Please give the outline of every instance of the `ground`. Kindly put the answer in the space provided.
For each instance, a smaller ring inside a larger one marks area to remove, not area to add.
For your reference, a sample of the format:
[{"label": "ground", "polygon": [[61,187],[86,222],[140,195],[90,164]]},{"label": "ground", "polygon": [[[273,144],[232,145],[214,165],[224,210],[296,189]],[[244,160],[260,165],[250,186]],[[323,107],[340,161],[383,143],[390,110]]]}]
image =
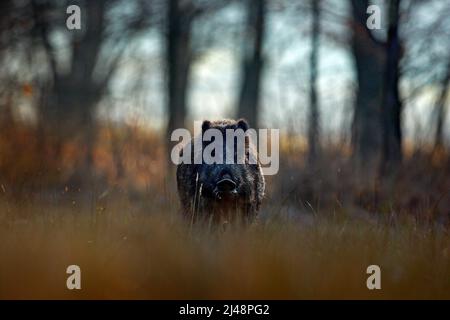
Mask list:
[{"label": "ground", "polygon": [[[384,298],[450,298],[450,237],[448,230],[437,224],[423,225],[408,217],[394,220],[374,221],[354,218],[341,213],[330,215],[309,217],[307,225],[302,223],[303,219],[296,220],[281,218],[266,219],[248,228],[232,225],[225,228],[213,228],[205,226],[191,226],[174,212],[146,212],[141,209],[133,209],[131,204],[120,202],[111,204],[105,209],[50,206],[40,208],[37,215],[33,206],[2,203],[0,224],[0,298],[98,298],[103,299],[112,298],[248,299]],[[67,290],[66,285],[66,267],[73,264],[79,265],[82,273],[81,290]],[[367,267],[373,263],[381,267],[381,290],[367,290]]]},{"label": "ground", "polygon": [[[367,298],[450,298],[450,156],[445,152],[434,154],[422,149],[405,151],[405,160],[397,175],[388,179],[377,177],[366,179],[357,173],[346,146],[323,145],[321,158],[312,169],[305,164],[305,151],[295,138],[283,137],[280,148],[280,173],[266,178],[266,193],[258,223],[246,228],[234,225],[223,227],[192,225],[181,217],[174,172],[164,159],[164,141],[160,136],[143,133],[131,128],[100,131],[94,155],[94,173],[91,187],[73,186],[69,178],[81,149],[74,142],[63,146],[61,163],[54,157],[50,143],[36,140],[34,130],[27,128],[20,128],[0,137],[0,294],[0,298],[71,298],[75,299],[110,298],[260,299]],[[74,264],[81,267],[81,290],[67,290],[67,266]],[[381,290],[367,290],[368,265],[378,265],[381,269]]]}]

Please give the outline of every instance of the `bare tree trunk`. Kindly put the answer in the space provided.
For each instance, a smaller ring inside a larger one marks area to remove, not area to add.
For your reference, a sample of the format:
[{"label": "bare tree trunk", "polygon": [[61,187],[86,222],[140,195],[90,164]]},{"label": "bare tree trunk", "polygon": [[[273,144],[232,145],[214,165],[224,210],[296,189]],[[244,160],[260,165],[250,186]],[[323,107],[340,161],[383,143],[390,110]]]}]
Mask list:
[{"label": "bare tree trunk", "polygon": [[183,6],[182,1],[176,0],[170,0],[168,11],[168,23],[167,46],[166,60],[168,71],[168,108],[169,116],[167,128],[167,135],[169,142],[171,133],[175,129],[184,127],[187,113],[187,107],[186,105],[189,79],[192,58],[191,43],[191,30],[192,18],[187,11],[187,8]]},{"label": "bare tree trunk", "polygon": [[320,0],[312,0],[312,32],[311,43],[310,66],[310,105],[308,121],[308,160],[310,165],[314,165],[317,159],[318,153],[320,152],[319,137],[319,119],[320,121],[317,92],[318,64],[319,46],[320,24]]},{"label": "bare tree trunk", "polygon": [[375,174],[377,164],[380,158],[382,142],[382,128],[380,110],[382,91],[382,73],[384,62],[384,52],[383,45],[372,36],[366,25],[367,16],[366,11],[369,1],[367,0],[351,0],[353,19],[352,50],[354,58],[357,81],[358,87],[356,93],[356,97],[352,127],[352,135],[353,157],[358,170],[371,176]]},{"label": "bare tree trunk", "polygon": [[388,5],[389,23],[388,36],[388,40],[386,48],[386,56],[385,77],[382,107],[383,131],[383,148],[381,168],[381,173],[386,174],[393,173],[402,161],[402,143],[401,118],[402,104],[399,95],[399,64],[401,56],[401,44],[398,33],[398,29],[400,0],[391,0]]},{"label": "bare tree trunk", "polygon": [[95,80],[94,73],[103,39],[104,23],[106,11],[104,0],[86,2],[85,19],[85,30],[81,33],[75,35],[71,43],[70,70],[66,73],[61,71],[58,67],[54,51],[50,39],[50,30],[47,12],[50,8],[48,3],[32,2],[36,24],[44,47],[46,51],[52,75],[52,84],[48,103],[43,103],[40,107],[40,121],[46,133],[55,143],[56,150],[61,151],[63,143],[69,139],[74,140],[81,144],[81,161],[70,178],[70,182],[78,186],[91,179],[92,173],[93,155],[92,155],[96,129],[95,126],[94,113],[96,105],[102,97],[106,82]]},{"label": "bare tree trunk", "polygon": [[263,59],[262,52],[264,39],[265,11],[265,0],[247,0],[248,9],[247,10],[248,17],[247,18],[246,35],[244,47],[244,54],[241,72],[241,88],[238,106],[238,117],[246,118],[252,127],[258,128],[258,118],[260,90],[263,66]]},{"label": "bare tree trunk", "polygon": [[443,128],[446,117],[446,102],[448,101],[450,89],[450,60],[447,65],[446,72],[444,79],[443,79],[441,92],[436,102],[435,111],[436,109],[436,125],[434,141],[434,150],[442,149],[443,145],[444,135]]}]

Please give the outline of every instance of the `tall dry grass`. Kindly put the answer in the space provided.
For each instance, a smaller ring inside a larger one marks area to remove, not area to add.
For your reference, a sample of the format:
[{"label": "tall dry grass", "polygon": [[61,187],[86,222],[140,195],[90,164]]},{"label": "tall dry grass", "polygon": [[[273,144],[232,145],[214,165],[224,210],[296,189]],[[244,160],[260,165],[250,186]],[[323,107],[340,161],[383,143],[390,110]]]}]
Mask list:
[{"label": "tall dry grass", "polygon": [[[178,216],[178,201],[175,189],[173,172],[168,172],[161,156],[163,148],[159,138],[129,129],[101,130],[94,155],[101,182],[89,189],[68,185],[64,178],[72,163],[76,163],[77,146],[69,144],[63,148],[64,162],[59,164],[28,128],[22,128],[0,137],[0,286],[0,298],[137,299],[187,298],[192,299],[235,299],[284,298],[288,299],[345,298],[450,298],[450,159],[447,154],[431,155],[421,152],[411,153],[395,180],[388,185],[376,180],[354,180],[355,172],[344,150],[327,147],[322,160],[313,171],[305,167],[304,157],[292,141],[283,146],[279,175],[267,178],[267,194],[258,223],[248,227],[229,225],[225,228],[191,225]],[[82,274],[82,290],[69,291],[66,287],[66,267],[73,264],[80,265]],[[382,290],[368,290],[366,268],[372,264],[380,265],[382,273]]]},{"label": "tall dry grass", "polygon": [[[115,200],[106,210],[82,211],[73,207],[41,207],[1,204],[0,231],[0,298],[115,299],[119,298],[130,299],[245,299],[388,298],[450,298],[450,236],[447,229],[435,224],[424,225],[407,216],[397,220],[372,222],[337,213],[333,216],[315,216],[308,225],[281,218],[266,219],[248,228],[231,225],[226,228],[191,227],[174,212],[159,212],[158,207],[153,210],[131,209],[134,205]],[[82,290],[66,290],[66,267],[72,264],[80,265],[82,273]],[[369,291],[366,286],[366,268],[372,264],[380,265],[382,272],[382,290]]]}]

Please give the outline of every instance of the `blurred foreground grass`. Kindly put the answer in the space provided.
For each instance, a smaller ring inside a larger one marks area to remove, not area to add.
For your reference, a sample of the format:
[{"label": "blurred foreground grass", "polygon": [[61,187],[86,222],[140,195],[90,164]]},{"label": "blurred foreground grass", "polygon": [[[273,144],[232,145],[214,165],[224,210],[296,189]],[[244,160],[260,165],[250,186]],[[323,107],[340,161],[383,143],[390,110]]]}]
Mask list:
[{"label": "blurred foreground grass", "polygon": [[[450,298],[450,236],[446,227],[430,224],[418,223],[410,217],[370,221],[347,217],[344,213],[312,216],[312,222],[306,225],[297,220],[276,218],[266,219],[248,228],[230,226],[224,230],[212,230],[198,225],[191,228],[172,211],[134,209],[128,202],[117,199],[101,210],[66,206],[36,206],[0,202],[0,298],[33,298],[106,299],[115,298],[160,299],[164,298],[183,299],[245,299],[386,298]],[[369,291],[366,287],[366,267],[372,264],[380,265],[382,273],[382,290]],[[66,290],[66,267],[72,264],[80,265],[82,274],[82,290]]]},{"label": "blurred foreground grass", "polygon": [[[0,135],[0,298],[69,298],[73,299],[146,298],[234,299],[291,298],[450,298],[450,156],[447,152],[431,153],[423,148],[407,152],[401,169],[391,182],[358,175],[345,146],[330,145],[323,149],[322,158],[313,169],[305,165],[304,143],[294,137],[286,136],[281,140],[280,171],[276,176],[267,177],[266,198],[263,203],[260,223],[244,229],[236,226],[215,230],[199,226],[191,227],[179,217],[173,166],[167,167],[162,136],[133,127],[100,127],[93,155],[93,169],[82,177],[94,177],[83,185],[71,179],[86,151],[77,141],[70,141],[56,149],[51,137],[40,136],[36,130],[27,126],[14,125]],[[82,291],[69,291],[66,287],[66,267],[73,264],[80,265],[82,274]],[[368,291],[366,268],[373,264],[380,265],[382,273],[382,290]]]}]

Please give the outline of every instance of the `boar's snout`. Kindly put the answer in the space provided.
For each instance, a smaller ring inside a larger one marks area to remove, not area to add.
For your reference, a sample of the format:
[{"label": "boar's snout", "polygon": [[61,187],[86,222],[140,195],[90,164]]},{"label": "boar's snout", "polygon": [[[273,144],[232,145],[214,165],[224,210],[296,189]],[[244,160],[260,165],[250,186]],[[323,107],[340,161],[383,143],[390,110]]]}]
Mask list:
[{"label": "boar's snout", "polygon": [[219,178],[216,184],[215,192],[217,197],[220,199],[222,195],[231,194],[236,194],[237,192],[237,184],[230,173],[228,171],[224,170],[219,176]]},{"label": "boar's snout", "polygon": [[217,187],[220,192],[230,192],[236,189],[236,183],[232,180],[228,178],[224,178],[217,183]]}]

